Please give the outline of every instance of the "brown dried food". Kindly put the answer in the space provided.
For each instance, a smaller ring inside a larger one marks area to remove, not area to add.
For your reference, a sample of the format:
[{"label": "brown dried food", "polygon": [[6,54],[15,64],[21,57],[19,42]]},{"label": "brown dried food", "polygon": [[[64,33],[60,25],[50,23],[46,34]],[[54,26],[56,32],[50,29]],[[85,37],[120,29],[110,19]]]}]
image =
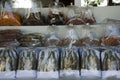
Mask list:
[{"label": "brown dried food", "polygon": [[13,39],[11,40],[17,39],[22,35],[21,31],[16,29],[10,29],[12,30],[8,29],[6,30],[1,30],[0,33],[1,38],[5,39],[9,40],[7,39]]},{"label": "brown dried food", "polygon": [[20,26],[21,24],[21,18],[19,14],[12,12],[4,12],[0,13],[0,26]]},{"label": "brown dried food", "polygon": [[106,36],[101,38],[101,43],[107,46],[115,46],[120,45],[120,38],[115,37],[111,36]]},{"label": "brown dried food", "polygon": [[66,38],[61,40],[60,40],[57,45],[60,46],[66,46],[70,44],[70,39]]},{"label": "brown dried food", "polygon": [[80,39],[76,41],[75,45],[78,46],[85,46],[89,45],[96,46],[100,46],[101,44],[99,40],[90,40],[90,38],[89,37],[85,37],[85,38]]},{"label": "brown dried food", "polygon": [[70,19],[67,23],[67,24],[71,24],[76,25],[85,24],[85,23],[82,19],[78,18],[74,18]]},{"label": "brown dried food", "polygon": [[25,25],[44,25],[45,24],[44,19],[44,18],[41,14],[41,12],[36,12],[38,13],[30,13],[29,17],[27,18],[28,17],[23,17],[22,20],[23,20],[22,24]]},{"label": "brown dried food", "polygon": [[84,42],[81,40],[76,40],[75,44],[72,45],[79,46],[85,46]]},{"label": "brown dried food", "polygon": [[0,34],[9,34],[14,33],[12,34],[17,33],[21,33],[21,31],[17,29],[8,29],[6,30],[2,30],[1,29]]},{"label": "brown dried food", "polygon": [[96,22],[95,19],[91,19],[85,18],[83,19],[85,23],[94,24]]},{"label": "brown dried food", "polygon": [[44,36],[42,34],[38,34],[34,33],[36,34],[32,33],[34,34],[26,34],[22,35],[18,41],[20,42],[21,46],[43,46],[44,44]]},{"label": "brown dried food", "polygon": [[62,12],[58,12],[58,14],[55,14],[51,11],[49,11],[48,16],[48,20],[49,24],[62,25],[66,23],[67,19],[66,15]]},{"label": "brown dried food", "polygon": [[101,44],[100,40],[93,40],[92,39],[91,44],[93,44],[97,46],[101,46]]}]

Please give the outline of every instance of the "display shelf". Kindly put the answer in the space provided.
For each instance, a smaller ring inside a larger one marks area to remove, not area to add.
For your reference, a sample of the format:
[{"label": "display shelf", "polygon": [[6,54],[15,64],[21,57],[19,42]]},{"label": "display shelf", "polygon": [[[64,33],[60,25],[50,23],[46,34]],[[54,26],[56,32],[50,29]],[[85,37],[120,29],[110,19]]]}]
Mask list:
[{"label": "display shelf", "polygon": [[0,30],[11,29],[18,29],[22,31],[24,33],[41,33],[47,35],[51,33],[53,31],[55,31],[58,35],[61,39],[62,38],[66,37],[67,31],[72,28],[75,29],[75,30],[77,33],[80,39],[81,38],[87,36],[87,34],[90,30],[91,31],[95,32],[97,37],[100,37],[104,35],[105,31],[106,28],[107,30],[107,26],[108,27],[112,24],[99,24],[95,25],[73,25],[75,26],[64,25],[50,26],[2,26],[1,25]]}]

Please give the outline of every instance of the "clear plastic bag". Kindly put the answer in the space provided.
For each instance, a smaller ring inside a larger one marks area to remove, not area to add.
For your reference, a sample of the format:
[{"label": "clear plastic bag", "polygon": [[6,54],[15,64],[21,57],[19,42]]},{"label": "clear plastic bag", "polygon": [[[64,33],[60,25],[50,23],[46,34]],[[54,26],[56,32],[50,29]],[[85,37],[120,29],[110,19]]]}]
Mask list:
[{"label": "clear plastic bag", "polygon": [[[23,15],[22,21],[22,25],[28,25],[26,26],[35,25],[33,26],[38,25],[44,25],[45,23],[45,18],[41,13],[42,4],[41,1],[38,3],[36,3],[32,4],[32,7],[27,9],[28,13],[27,11],[27,15],[26,13],[24,17]],[[40,8],[37,6],[38,4],[40,7]]]},{"label": "clear plastic bag", "polygon": [[19,37],[23,36],[22,35],[21,31],[17,29],[7,29],[5,30],[1,30],[0,33],[0,38],[1,36],[0,41],[0,45],[1,47],[6,46],[19,46],[19,42],[18,41]]},{"label": "clear plastic bag", "polygon": [[61,40],[58,45],[63,46],[70,46],[68,45],[74,46],[76,43],[78,39],[78,35],[76,31],[72,28],[73,29],[69,29],[67,33],[66,37]]},{"label": "clear plastic bag", "polygon": [[31,33],[27,34],[23,34],[18,41],[20,42],[20,46],[27,47],[35,47],[39,46],[39,47],[44,45],[44,41],[45,37],[43,34],[37,33]]},{"label": "clear plastic bag", "polygon": [[101,58],[102,62],[102,78],[105,79],[110,79],[110,78],[114,80],[118,77],[119,77],[119,68],[120,60],[119,62],[120,58],[120,54],[118,53],[116,48],[114,47],[110,48],[106,48],[101,54],[101,56],[102,60]]},{"label": "clear plastic bag", "polygon": [[37,52],[36,53],[35,49],[28,47],[30,48],[24,48],[26,47],[22,48],[18,48],[18,57],[19,55],[18,62],[18,66],[16,76],[17,79],[35,79],[36,77],[37,63],[37,56],[36,58]]},{"label": "clear plastic bag", "polygon": [[67,14],[68,20],[66,24],[71,24],[76,25],[85,24],[84,20],[82,18],[82,14],[83,16],[82,12],[82,8],[80,8],[76,6],[75,7],[72,3],[70,4],[72,5],[68,6],[68,10]]},{"label": "clear plastic bag", "polygon": [[95,18],[93,14],[92,8],[90,7],[85,7],[85,10],[84,8],[82,15],[83,13],[83,21],[87,24],[94,24],[96,22]]},{"label": "clear plastic bag", "polygon": [[48,15],[48,23],[52,25],[62,25],[66,23],[67,18],[65,14],[62,10],[61,8],[64,8],[64,4],[60,2],[54,2],[50,4],[49,5],[50,9]]},{"label": "clear plastic bag", "polygon": [[79,68],[80,61],[79,63],[79,57],[78,48],[74,47],[70,47],[72,48],[62,48],[61,56],[60,60],[61,60],[60,64],[61,62],[60,69],[60,80],[79,80],[80,78],[80,74],[79,72],[80,68],[79,70],[80,66]]},{"label": "clear plastic bag", "polygon": [[109,28],[106,29],[106,33],[105,34],[101,39],[101,44],[104,46],[116,46],[120,45],[120,38],[119,34],[120,36],[119,27],[115,25],[111,25],[107,27]]},{"label": "clear plastic bag", "polygon": [[6,80],[15,79],[15,73],[17,72],[15,72],[17,68],[17,59],[18,57],[15,49],[7,48],[0,48],[0,79],[3,79],[1,80],[5,79]]},{"label": "clear plastic bag", "polygon": [[83,50],[82,48],[80,49],[81,55],[81,76],[83,80],[88,80],[86,79],[92,80],[96,80],[101,79],[101,75],[100,60],[100,51],[96,50],[98,49],[92,48],[83,47]]},{"label": "clear plastic bag", "polygon": [[43,50],[42,48],[39,54],[38,59],[37,74],[37,79],[44,80],[59,80],[59,76],[58,72],[59,68],[58,64],[59,62],[59,52],[57,48],[44,48]]},{"label": "clear plastic bag", "polygon": [[50,36],[48,37],[46,42],[46,46],[50,46],[53,47],[58,46],[59,41],[60,41],[55,32],[51,32]]},{"label": "clear plastic bag", "polygon": [[13,12],[13,11],[9,3],[10,2],[4,1],[6,2],[1,4],[2,8],[1,12],[0,13],[0,26],[20,26],[21,24],[21,16],[17,13]]}]

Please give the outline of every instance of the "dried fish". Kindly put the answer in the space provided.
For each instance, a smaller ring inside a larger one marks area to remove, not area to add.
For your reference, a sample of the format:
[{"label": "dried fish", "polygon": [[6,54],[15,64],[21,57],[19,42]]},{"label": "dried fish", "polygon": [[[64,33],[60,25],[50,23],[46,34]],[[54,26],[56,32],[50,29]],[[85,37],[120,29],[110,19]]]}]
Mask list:
[{"label": "dried fish", "polygon": [[103,70],[119,70],[119,60],[120,60],[118,56],[117,55],[118,53],[112,49],[107,49],[109,50],[105,50],[102,54],[102,58],[103,66]]},{"label": "dried fish", "polygon": [[99,52],[93,49],[83,49],[82,56],[82,64],[81,68],[83,69],[92,70],[100,70],[100,63],[99,56]]},{"label": "dried fish", "polygon": [[24,49],[20,52],[18,66],[18,70],[36,70],[36,64],[37,62],[36,57],[36,53],[37,55],[36,51],[35,51],[32,49]]},{"label": "dried fish", "polygon": [[44,49],[40,51],[38,63],[38,71],[43,72],[41,71],[45,72],[54,71],[58,71],[58,59],[59,53],[58,55],[58,51],[59,50],[50,48],[48,49]]},{"label": "dried fish", "polygon": [[76,50],[74,49],[73,49],[69,50],[71,49],[66,49],[64,48],[61,54],[61,70],[79,70],[79,56],[76,48]]},{"label": "dried fish", "polygon": [[0,49],[0,72],[7,71],[15,71],[16,70],[17,60],[16,56],[17,58],[16,53],[13,49],[7,49],[3,48],[5,49]]}]

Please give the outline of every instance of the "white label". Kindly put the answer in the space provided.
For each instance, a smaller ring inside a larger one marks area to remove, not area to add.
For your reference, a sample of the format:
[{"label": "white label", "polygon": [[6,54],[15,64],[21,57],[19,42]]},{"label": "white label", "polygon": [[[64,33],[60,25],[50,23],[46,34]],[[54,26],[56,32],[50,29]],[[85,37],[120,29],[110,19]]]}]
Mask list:
[{"label": "white label", "polygon": [[51,71],[49,72],[37,72],[37,79],[42,79],[40,80],[47,79],[59,79],[58,71],[55,72]]},{"label": "white label", "polygon": [[17,70],[16,78],[35,78],[36,76],[37,75],[35,70]]},{"label": "white label", "polygon": [[15,71],[6,72],[8,71],[4,72],[0,72],[0,80],[5,79],[15,79]]}]

